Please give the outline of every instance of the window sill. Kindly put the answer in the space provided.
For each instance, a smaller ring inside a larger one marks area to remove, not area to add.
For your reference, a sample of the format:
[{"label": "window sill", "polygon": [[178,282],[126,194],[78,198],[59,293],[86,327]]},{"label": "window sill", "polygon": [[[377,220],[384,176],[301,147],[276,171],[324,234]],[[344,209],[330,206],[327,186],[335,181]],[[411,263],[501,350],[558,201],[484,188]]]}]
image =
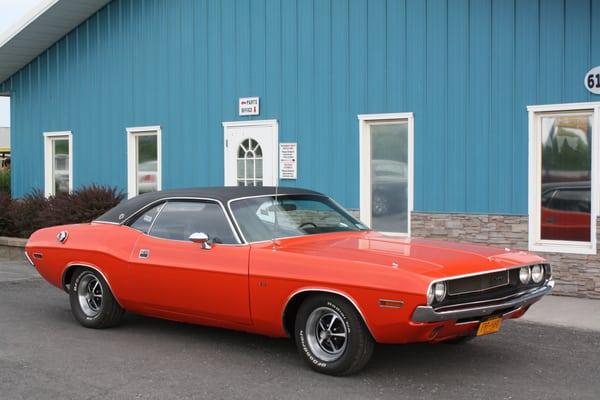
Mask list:
[{"label": "window sill", "polygon": [[545,242],[529,243],[529,250],[536,252],[559,253],[570,254],[593,255],[597,254],[595,243],[589,242],[583,243],[564,241],[557,241],[553,242]]}]

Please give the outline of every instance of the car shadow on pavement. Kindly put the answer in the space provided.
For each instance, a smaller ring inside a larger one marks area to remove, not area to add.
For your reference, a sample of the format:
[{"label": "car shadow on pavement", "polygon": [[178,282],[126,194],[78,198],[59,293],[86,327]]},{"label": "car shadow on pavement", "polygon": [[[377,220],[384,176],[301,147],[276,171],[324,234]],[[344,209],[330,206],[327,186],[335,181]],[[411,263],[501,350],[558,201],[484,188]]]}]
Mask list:
[{"label": "car shadow on pavement", "polygon": [[[519,355],[512,352],[507,352],[505,346],[500,341],[511,333],[506,332],[482,338],[460,345],[433,344],[377,345],[372,359],[367,367],[360,375],[365,377],[397,374],[420,377],[441,373],[460,367],[464,371],[470,371],[484,374],[486,369],[495,370],[494,361],[501,360],[505,363],[519,362]],[[128,313],[122,325],[116,328],[119,335],[142,337],[149,341],[149,336],[166,346],[170,341],[175,346],[197,346],[200,354],[204,346],[218,347],[228,353],[244,352],[251,360],[254,356],[262,358],[274,358],[290,367],[305,370],[305,366],[298,354],[293,339],[274,338],[237,331],[165,320]]]}]

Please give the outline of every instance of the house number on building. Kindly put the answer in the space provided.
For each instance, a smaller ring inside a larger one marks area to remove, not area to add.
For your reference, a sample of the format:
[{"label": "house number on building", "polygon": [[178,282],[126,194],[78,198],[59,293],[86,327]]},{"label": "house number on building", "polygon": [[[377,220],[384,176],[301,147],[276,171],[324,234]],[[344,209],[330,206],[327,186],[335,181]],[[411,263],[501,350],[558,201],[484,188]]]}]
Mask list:
[{"label": "house number on building", "polygon": [[585,76],[584,84],[588,90],[592,93],[600,95],[600,66],[596,66],[589,71]]}]

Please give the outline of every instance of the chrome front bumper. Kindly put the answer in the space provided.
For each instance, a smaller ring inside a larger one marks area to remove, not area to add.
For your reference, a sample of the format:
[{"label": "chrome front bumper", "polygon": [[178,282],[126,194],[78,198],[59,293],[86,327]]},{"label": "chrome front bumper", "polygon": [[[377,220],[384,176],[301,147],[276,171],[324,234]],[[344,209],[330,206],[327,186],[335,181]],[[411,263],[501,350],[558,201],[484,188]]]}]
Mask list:
[{"label": "chrome front bumper", "polygon": [[482,317],[488,316],[499,310],[516,309],[533,303],[545,295],[551,292],[554,287],[554,282],[551,278],[542,286],[515,297],[504,300],[491,300],[479,305],[467,306],[462,307],[459,305],[453,307],[453,309],[445,311],[441,310],[437,311],[431,306],[418,306],[415,310],[412,316],[412,322],[427,323]]}]

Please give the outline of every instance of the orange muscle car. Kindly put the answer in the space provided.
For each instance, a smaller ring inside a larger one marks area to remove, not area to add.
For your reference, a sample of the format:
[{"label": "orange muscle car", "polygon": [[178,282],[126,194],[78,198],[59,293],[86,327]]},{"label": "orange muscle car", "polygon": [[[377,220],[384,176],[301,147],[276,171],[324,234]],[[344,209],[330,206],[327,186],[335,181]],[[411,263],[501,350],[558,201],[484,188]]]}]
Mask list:
[{"label": "orange muscle car", "polygon": [[238,188],[232,187],[162,191],[144,194],[124,202],[91,223],[41,229],[32,235],[26,246],[26,256],[45,279],[68,293],[74,318],[87,328],[105,328],[118,324],[125,310],[154,317],[239,330],[276,337],[293,336],[301,355],[314,370],[334,375],[343,375],[358,371],[369,361],[375,343],[460,342],[499,330],[503,320],[520,317],[530,306],[554,288],[550,267],[543,259],[525,252],[468,244],[387,236],[370,230],[324,194],[302,189],[259,187]]}]

